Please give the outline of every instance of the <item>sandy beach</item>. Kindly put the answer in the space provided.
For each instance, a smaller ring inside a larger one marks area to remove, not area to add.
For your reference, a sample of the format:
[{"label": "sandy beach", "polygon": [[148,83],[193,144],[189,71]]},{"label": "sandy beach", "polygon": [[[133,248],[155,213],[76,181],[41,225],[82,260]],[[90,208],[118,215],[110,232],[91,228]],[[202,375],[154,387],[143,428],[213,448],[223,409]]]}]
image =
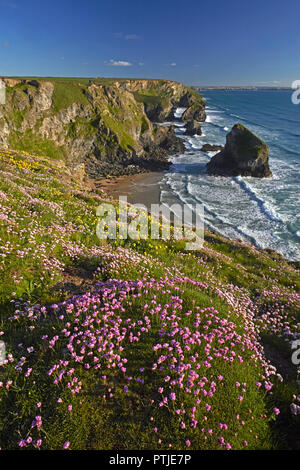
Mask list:
[{"label": "sandy beach", "polygon": [[158,204],[160,201],[160,191],[161,191],[159,183],[165,174],[162,172],[152,172],[148,173],[145,173],[133,175],[126,175],[110,178],[100,178],[92,181],[95,188],[100,189],[117,200],[121,196],[126,196],[129,203],[134,204],[140,203],[145,205],[150,211],[151,207],[151,204]]}]

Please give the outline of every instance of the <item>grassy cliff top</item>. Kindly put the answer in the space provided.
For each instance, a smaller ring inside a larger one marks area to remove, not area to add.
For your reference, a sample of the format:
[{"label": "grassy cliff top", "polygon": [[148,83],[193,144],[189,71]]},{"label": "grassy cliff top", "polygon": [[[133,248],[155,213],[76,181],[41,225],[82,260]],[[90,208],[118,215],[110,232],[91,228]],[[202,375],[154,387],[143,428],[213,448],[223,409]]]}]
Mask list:
[{"label": "grassy cliff top", "polygon": [[59,82],[71,83],[72,82],[82,83],[86,83],[96,82],[103,85],[110,84],[117,82],[125,83],[126,82],[142,81],[146,82],[151,81],[159,83],[180,83],[175,81],[166,79],[144,78],[121,78],[99,77],[48,77],[40,76],[42,77],[36,76],[12,76],[6,77],[2,76],[1,79],[22,80],[29,80]]},{"label": "grassy cliff top", "polygon": [[204,248],[196,252],[185,252],[184,241],[132,240],[99,241],[95,233],[97,205],[108,199],[103,192],[89,189],[82,166],[73,177],[62,161],[7,150],[0,153],[0,331],[8,352],[7,361],[0,368],[0,445],[2,449],[27,448],[56,449],[170,449],[263,449],[296,447],[296,432],[300,417],[290,415],[299,406],[292,399],[300,390],[296,382],[297,368],[291,363],[289,342],[299,336],[300,284],[298,267],[270,250],[261,250],[240,241],[231,241],[211,231],[206,231]]},{"label": "grassy cliff top", "polygon": [[[140,91],[144,91],[147,95],[158,95],[163,93],[167,96],[171,96],[176,88],[181,91],[185,91],[191,95],[196,100],[204,104],[204,100],[199,92],[178,82],[161,79],[150,79],[118,78],[85,77],[2,77],[7,81],[8,89],[11,87],[22,86],[30,84],[37,85],[40,83],[47,82],[53,83],[56,89],[64,90],[64,93],[69,96],[76,90],[86,90],[88,86],[93,84],[103,86],[129,85],[129,91],[132,85],[141,85]],[[134,91],[138,91],[139,87],[132,90]],[[74,99],[79,98],[75,94]]]},{"label": "grassy cliff top", "polygon": [[150,123],[164,122],[173,114],[174,108],[181,105],[190,106],[196,104],[204,109],[205,105],[201,95],[179,83],[165,80],[78,78],[27,77],[17,78],[5,78],[7,86],[7,98],[0,117],[0,148],[10,148],[31,153],[42,153],[55,158],[63,158],[70,166],[79,162],[91,162],[92,172],[102,171],[106,174],[111,170],[102,162],[107,161],[113,164],[112,171],[119,171],[131,160],[133,155],[145,156],[152,144],[156,144],[155,124]]}]

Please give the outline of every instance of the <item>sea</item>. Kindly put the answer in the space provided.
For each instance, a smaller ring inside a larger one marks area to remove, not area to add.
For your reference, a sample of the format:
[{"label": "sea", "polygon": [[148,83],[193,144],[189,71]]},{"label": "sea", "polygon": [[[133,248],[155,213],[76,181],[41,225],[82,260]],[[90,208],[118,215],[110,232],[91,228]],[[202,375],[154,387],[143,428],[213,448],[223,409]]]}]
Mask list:
[{"label": "sea", "polygon": [[[176,134],[184,139],[186,152],[171,157],[172,165],[161,181],[161,203],[170,206],[179,201],[192,207],[200,203],[204,205],[205,225],[232,239],[242,239],[260,248],[271,248],[280,253],[290,260],[300,260],[300,105],[293,104],[291,100],[292,91],[286,90],[206,90],[201,92],[207,104],[207,118],[202,127],[202,136],[184,137],[185,128],[180,118],[185,108],[178,108],[174,114],[174,123],[176,127]],[[272,178],[234,177],[218,177],[207,175],[206,164],[216,152],[204,152],[200,149],[206,143],[224,145],[227,134],[236,123],[243,124],[267,143],[270,149],[269,163],[273,174]]]}]

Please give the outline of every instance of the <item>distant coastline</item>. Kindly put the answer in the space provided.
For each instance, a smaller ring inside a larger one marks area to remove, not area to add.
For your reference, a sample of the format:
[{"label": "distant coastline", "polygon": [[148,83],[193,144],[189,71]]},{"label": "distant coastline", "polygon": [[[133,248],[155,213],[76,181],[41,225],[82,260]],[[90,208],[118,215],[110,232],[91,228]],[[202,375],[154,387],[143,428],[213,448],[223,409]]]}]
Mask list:
[{"label": "distant coastline", "polygon": [[291,90],[291,87],[276,87],[250,86],[192,86],[189,88],[191,88],[195,90],[242,90],[240,91],[247,90],[261,90],[266,91],[271,90],[269,91],[276,90]]}]

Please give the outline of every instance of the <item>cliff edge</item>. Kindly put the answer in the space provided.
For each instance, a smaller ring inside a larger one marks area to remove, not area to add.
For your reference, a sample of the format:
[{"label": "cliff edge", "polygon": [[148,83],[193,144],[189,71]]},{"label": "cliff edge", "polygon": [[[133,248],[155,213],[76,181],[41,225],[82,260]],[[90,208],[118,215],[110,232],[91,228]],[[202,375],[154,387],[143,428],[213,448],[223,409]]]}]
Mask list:
[{"label": "cliff edge", "polygon": [[29,78],[25,79],[11,78],[3,78],[7,88],[6,103],[0,107],[0,149],[12,148],[64,160],[68,166],[72,168],[84,163],[87,173],[92,177],[135,173],[150,170],[159,170],[168,168],[168,156],[184,150],[183,140],[175,136],[173,127],[162,126],[158,124],[173,118],[174,108],[182,106],[187,107],[194,119],[194,109],[202,109],[202,118],[205,119],[205,103],[200,94],[180,83],[164,80],[89,79]]}]

